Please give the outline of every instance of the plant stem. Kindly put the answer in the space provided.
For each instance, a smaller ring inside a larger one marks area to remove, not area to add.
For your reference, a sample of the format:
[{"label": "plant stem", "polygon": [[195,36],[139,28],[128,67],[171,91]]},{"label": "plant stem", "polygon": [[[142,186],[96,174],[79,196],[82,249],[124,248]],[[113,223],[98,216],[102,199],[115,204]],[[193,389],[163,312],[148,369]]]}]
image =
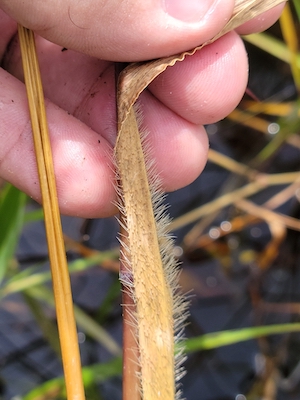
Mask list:
[{"label": "plant stem", "polygon": [[45,223],[54,292],[63,364],[65,376],[67,395],[68,400],[85,400],[81,369],[78,341],[73,309],[73,305],[69,275],[65,252],[61,223],[60,219],[53,163],[46,116],[42,86],[33,32],[19,25],[18,30],[20,41],[22,60],[34,141],[42,197],[45,219]]}]

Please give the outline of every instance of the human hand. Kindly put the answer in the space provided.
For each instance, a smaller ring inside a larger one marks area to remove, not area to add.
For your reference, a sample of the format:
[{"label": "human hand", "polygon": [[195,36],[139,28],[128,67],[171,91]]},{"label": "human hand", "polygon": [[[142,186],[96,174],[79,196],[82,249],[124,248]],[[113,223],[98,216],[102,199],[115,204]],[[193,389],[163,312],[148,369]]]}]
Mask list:
[{"label": "human hand", "polygon": [[[116,211],[113,202],[115,198],[112,150],[116,135],[115,84],[114,60],[130,62],[166,56],[190,49],[211,38],[221,30],[232,13],[234,1],[230,0],[184,2],[169,0],[135,2],[137,1],[93,0],[84,3],[72,0],[57,2],[43,1],[0,0],[0,56],[2,69],[0,69],[0,134],[1,138],[0,159],[0,175],[39,201],[40,195],[25,88],[22,82],[23,78],[16,24],[12,18],[37,33],[37,44],[47,108],[47,113],[53,153],[61,213],[91,218],[111,215]],[[174,190],[190,183],[200,174],[206,162],[208,142],[203,125],[220,120],[233,110],[243,95],[247,82],[247,57],[239,34],[263,30],[276,21],[283,7],[278,6],[267,13],[225,36],[162,73],[140,97],[143,122],[149,132],[149,139],[165,191]]]}]

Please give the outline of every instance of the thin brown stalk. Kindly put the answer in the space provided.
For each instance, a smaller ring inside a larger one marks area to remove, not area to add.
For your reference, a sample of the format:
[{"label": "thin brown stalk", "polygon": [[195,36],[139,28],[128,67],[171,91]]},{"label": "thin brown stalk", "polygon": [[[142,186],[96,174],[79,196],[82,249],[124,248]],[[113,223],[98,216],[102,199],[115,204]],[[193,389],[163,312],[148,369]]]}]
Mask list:
[{"label": "thin brown stalk", "polygon": [[290,52],[290,65],[293,78],[299,94],[300,90],[300,69],[298,65],[298,49],[299,45],[298,34],[295,24],[293,22],[293,18],[291,9],[288,3],[287,3],[280,18],[280,23],[282,34]]},{"label": "thin brown stalk", "polygon": [[[266,218],[261,218],[254,213],[253,215],[247,214],[238,216],[231,220],[230,221],[230,226],[225,231],[221,226],[213,228],[217,230],[215,238],[210,236],[209,234],[205,234],[201,235],[201,231],[197,229],[193,228],[191,236],[190,232],[185,236],[184,241],[185,248],[190,251],[194,249],[195,247],[199,248],[207,246],[213,242],[216,238],[218,239],[233,232],[240,231],[250,224],[253,224],[265,219]],[[264,209],[269,210],[276,209],[295,195],[296,191],[299,187],[300,183],[300,174],[298,179],[297,179],[291,184],[272,197],[261,206],[260,207]],[[293,223],[297,224],[297,230],[299,230],[300,225],[298,220],[293,219],[292,217]],[[273,223],[273,217],[268,221]],[[279,214],[273,213],[277,216]],[[246,201],[245,199],[240,201]],[[197,223],[196,227],[199,225]]]},{"label": "thin brown stalk", "polygon": [[299,172],[299,177],[293,182],[285,188],[273,196],[267,201],[262,205],[265,207],[271,209],[275,209],[279,207],[286,202],[292,197],[295,196],[297,191],[300,187],[300,174]]},{"label": "thin brown stalk", "polygon": [[275,219],[274,222],[268,221],[268,225],[271,235],[271,240],[267,244],[262,252],[258,255],[257,260],[257,264],[260,269],[266,269],[271,266],[274,261],[278,255],[280,246],[286,236],[287,232],[285,226]]},{"label": "thin brown stalk", "polygon": [[195,221],[206,215],[210,214],[239,200],[250,196],[269,186],[276,185],[286,184],[291,182],[298,178],[299,178],[299,172],[292,172],[290,173],[274,174],[270,175],[264,174],[259,174],[256,181],[250,183],[229,193],[227,193],[208,203],[201,206],[182,216],[177,218],[170,224],[170,228],[173,230],[177,229]]},{"label": "thin brown stalk", "polygon": [[223,154],[212,149],[209,149],[208,156],[209,161],[215,163],[215,164],[220,166],[229,171],[231,171],[239,175],[242,175],[248,178],[249,180],[253,180],[253,179],[258,173],[258,171],[246,165],[236,161],[229,157]]},{"label": "thin brown stalk", "polygon": [[300,229],[300,222],[298,219],[272,211],[263,206],[257,205],[250,201],[244,199],[240,199],[234,203],[236,207],[260,219],[265,221],[270,224],[271,223],[277,223],[286,227],[287,228],[299,231]]},{"label": "thin brown stalk", "polygon": [[[140,380],[141,368],[139,362],[138,334],[136,320],[136,304],[132,296],[131,286],[133,285],[133,276],[132,271],[128,269],[128,265],[121,258],[120,263],[120,279],[122,286],[122,297],[123,319],[123,379],[122,383],[123,395],[123,400],[141,400]],[[121,221],[120,228],[120,237],[122,237],[121,251],[124,257],[128,259],[130,255],[127,250],[129,245],[128,240],[128,235],[124,227],[124,223],[122,213],[120,216]]]},{"label": "thin brown stalk", "polygon": [[140,366],[138,361],[139,359],[139,350],[137,340],[137,335],[136,322],[134,317],[135,309],[135,304],[131,295],[124,289],[122,294],[123,312],[123,380],[122,384],[123,388],[123,400],[141,400],[140,377]]},{"label": "thin brown stalk", "polygon": [[270,124],[270,122],[262,118],[255,116],[247,111],[242,111],[238,109],[235,109],[229,114],[228,119],[236,123],[239,123],[243,125],[251,128],[263,133],[263,134],[267,134],[268,132],[268,128]]},{"label": "thin brown stalk", "polygon": [[25,81],[27,93],[38,169],[45,219],[45,223],[55,300],[57,317],[67,394],[68,399],[84,400],[85,396],[83,386],[77,334],[74,316],[69,274],[65,253],[58,203],[53,164],[47,123],[42,86],[35,45],[33,32],[19,25],[18,27]]}]

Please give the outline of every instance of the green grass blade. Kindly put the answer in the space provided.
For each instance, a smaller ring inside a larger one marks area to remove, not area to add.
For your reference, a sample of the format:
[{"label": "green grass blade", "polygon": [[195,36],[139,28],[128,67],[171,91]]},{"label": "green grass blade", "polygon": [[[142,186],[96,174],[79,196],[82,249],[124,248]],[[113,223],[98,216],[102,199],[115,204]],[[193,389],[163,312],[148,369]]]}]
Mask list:
[{"label": "green grass blade", "polygon": [[299,101],[295,101],[294,106],[290,115],[282,119],[278,119],[277,123],[280,127],[279,131],[269,142],[256,156],[252,161],[256,165],[264,162],[273,156],[290,136],[299,131],[300,127],[300,121],[298,116],[299,106]]},{"label": "green grass blade", "polygon": [[[244,40],[250,43],[271,55],[286,63],[290,64],[291,58],[291,53],[286,44],[285,43],[266,33],[258,33],[249,35],[243,37]],[[298,53],[296,57],[296,63],[298,68],[300,68],[300,54]]]},{"label": "green grass blade", "polygon": [[283,37],[288,48],[290,52],[290,65],[292,73],[293,78],[298,92],[300,92],[300,70],[297,58],[298,56],[298,48],[299,44],[298,35],[297,29],[294,23],[294,20],[289,4],[287,3],[281,15],[279,20]]},{"label": "green grass blade", "polygon": [[295,332],[300,332],[300,323],[290,323],[288,324],[281,324],[265,326],[253,327],[246,328],[233,330],[224,331],[205,334],[199,337],[187,339],[185,343],[185,349],[187,353],[198,351],[208,350],[216,348],[241,342],[242,341],[250,340],[265,336],[277,334],[281,334]]},{"label": "green grass blade", "polygon": [[[96,383],[100,383],[105,381],[110,378],[121,375],[122,369],[122,363],[121,358],[115,358],[107,363],[92,365],[94,366],[82,367],[82,373],[85,390],[88,391],[89,387]],[[53,379],[37,387],[23,397],[23,400],[35,400],[66,399],[64,380],[62,377]]]},{"label": "green grass blade", "polygon": [[46,314],[41,302],[36,299],[30,295],[30,291],[23,291],[23,297],[26,303],[34,317],[36,322],[38,325],[44,337],[48,342],[51,347],[54,351],[59,359],[61,359],[61,352],[58,334],[57,326],[55,322]]},{"label": "green grass blade", "polygon": [[300,4],[299,0],[293,0],[293,4],[296,11],[297,16],[300,23]]},{"label": "green grass blade", "polygon": [[44,220],[44,213],[42,208],[38,208],[38,209],[26,212],[24,218],[24,223],[28,223],[40,221]]},{"label": "green grass blade", "polygon": [[27,196],[22,192],[8,183],[1,194],[0,201],[0,282],[2,281],[6,273],[9,263],[13,257],[15,250],[23,224],[24,216],[24,212]]},{"label": "green grass blade", "polygon": [[[20,273],[14,275],[11,279],[6,282],[0,290],[0,299],[8,295],[13,293],[22,291],[26,289],[29,289],[35,286],[40,285],[51,280],[51,275],[50,271],[36,272],[37,266],[28,268]],[[68,265],[68,269],[70,273],[79,272],[100,264],[103,262],[108,260],[117,259],[118,255],[117,251],[108,251],[106,252],[99,252],[99,254],[94,255],[90,257],[79,259],[69,263]]]},{"label": "green grass blade", "polygon": [[[117,356],[121,354],[121,349],[112,337],[94,320],[81,309],[78,306],[74,305],[74,313],[78,326],[87,334],[95,340],[102,344],[111,354]],[[27,292],[30,296],[40,301],[43,301],[50,305],[54,307],[54,299],[53,295],[49,289],[44,286],[40,286],[29,289]]]}]

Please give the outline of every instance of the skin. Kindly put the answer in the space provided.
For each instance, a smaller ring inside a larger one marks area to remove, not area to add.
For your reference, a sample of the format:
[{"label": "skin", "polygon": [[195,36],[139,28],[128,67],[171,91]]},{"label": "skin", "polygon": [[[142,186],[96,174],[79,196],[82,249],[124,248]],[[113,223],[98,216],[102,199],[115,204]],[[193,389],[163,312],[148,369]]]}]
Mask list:
[{"label": "skin", "polygon": [[[61,213],[89,218],[109,216],[116,212],[113,203],[115,199],[112,151],[116,136],[115,79],[114,61],[128,62],[151,59],[177,53],[194,47],[214,36],[224,25],[232,13],[233,1],[216,0],[211,7],[203,1],[202,6],[210,12],[205,15],[203,9],[199,11],[169,8],[157,0],[145,0],[139,4],[134,0],[96,0],[40,1],[0,0],[0,57],[1,61],[0,78],[0,176],[9,181],[39,201],[40,193],[32,140],[30,123],[16,30],[16,21],[37,32],[37,45],[45,94]],[[239,34],[261,31],[273,24],[280,15],[283,6],[277,7],[227,35],[161,74],[140,97],[140,107],[143,117],[143,125],[149,133],[149,141],[165,191],[175,190],[190,183],[200,174],[206,163],[208,143],[203,124],[212,123],[222,119],[237,106],[247,86],[248,70],[247,57]]]}]

